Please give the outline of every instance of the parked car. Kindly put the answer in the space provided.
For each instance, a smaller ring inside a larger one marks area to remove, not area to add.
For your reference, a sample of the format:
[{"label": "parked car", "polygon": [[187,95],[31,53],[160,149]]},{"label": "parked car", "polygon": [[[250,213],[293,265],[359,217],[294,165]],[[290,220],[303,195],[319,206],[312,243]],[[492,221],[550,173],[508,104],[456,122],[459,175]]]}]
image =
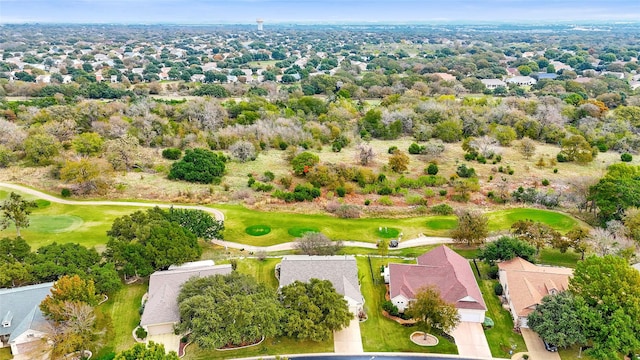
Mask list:
[{"label": "parked car", "polygon": [[557,352],[558,350],[556,345],[549,343],[545,340],[543,340],[544,345],[546,350],[552,352]]},{"label": "parked car", "polygon": [[399,242],[397,242],[399,241],[394,239],[389,242],[389,246],[390,248],[394,248],[398,247]]}]

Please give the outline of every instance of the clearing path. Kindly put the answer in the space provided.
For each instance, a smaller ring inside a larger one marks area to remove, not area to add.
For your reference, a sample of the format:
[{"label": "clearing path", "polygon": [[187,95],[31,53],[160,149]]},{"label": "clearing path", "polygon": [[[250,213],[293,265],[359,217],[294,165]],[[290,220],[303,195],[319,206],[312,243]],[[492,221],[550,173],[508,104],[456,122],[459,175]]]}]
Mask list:
[{"label": "clearing path", "polygon": [[359,321],[357,317],[354,317],[348,326],[340,331],[334,332],[334,352],[337,354],[354,354],[363,353],[363,348],[361,335]]},{"label": "clearing path", "polygon": [[203,206],[180,205],[138,202],[114,201],[96,201],[92,200],[88,201],[82,201],[61,199],[51,195],[26,187],[10,183],[0,182],[0,187],[15,190],[32,195],[51,202],[69,205],[94,206],[122,206],[145,207],[152,207],[169,208],[171,207],[185,209],[193,209],[205,211],[213,215],[218,220],[224,221],[224,214],[219,210]]},{"label": "clearing path", "polygon": [[455,340],[455,342],[458,348],[458,352],[460,356],[465,356],[491,359],[492,355],[484,332],[481,323],[469,322],[460,322],[459,324],[451,333]]}]

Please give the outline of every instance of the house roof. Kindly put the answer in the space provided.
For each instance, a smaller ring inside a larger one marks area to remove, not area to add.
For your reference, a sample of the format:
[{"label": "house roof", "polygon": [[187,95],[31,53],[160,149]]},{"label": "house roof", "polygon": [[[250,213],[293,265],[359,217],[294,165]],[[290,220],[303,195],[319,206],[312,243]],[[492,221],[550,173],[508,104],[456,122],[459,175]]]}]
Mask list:
[{"label": "house roof", "polygon": [[187,263],[182,266],[173,268],[165,271],[157,271],[150,276],[149,284],[148,299],[145,305],[140,324],[144,326],[148,325],[177,322],[180,320],[178,304],[177,299],[182,286],[186,281],[193,277],[203,277],[215,275],[225,275],[231,273],[232,269],[230,264],[222,265],[213,265],[208,262],[199,266],[191,263]]},{"label": "house roof", "polygon": [[280,265],[280,287],[286,286],[296,281],[307,282],[313,278],[330,281],[338,293],[353,300],[358,303],[365,303],[360,290],[356,260],[354,256],[319,256],[297,255],[284,256]]},{"label": "house roof", "polygon": [[0,320],[10,320],[10,326],[6,327],[0,326],[0,335],[10,335],[10,341],[24,332],[29,329],[44,330],[44,326],[46,322],[39,308],[39,305],[49,293],[53,285],[53,282],[8,289],[0,289]]},{"label": "house roof", "polygon": [[503,273],[511,302],[518,316],[522,317],[526,316],[534,310],[536,305],[541,303],[544,296],[567,290],[569,283],[569,277],[574,273],[572,269],[567,268],[544,266],[538,266],[518,257],[498,264],[499,270]]},{"label": "house roof", "polygon": [[408,299],[413,299],[420,288],[427,286],[434,286],[439,290],[441,298],[450,303],[455,304],[456,308],[486,310],[486,306],[483,298],[474,276],[469,261],[447,247],[442,245],[424,254],[417,258],[417,264],[389,264],[390,284],[390,298],[401,295]]},{"label": "house roof", "polygon": [[509,83],[530,83],[535,84],[536,82],[537,81],[533,78],[529,76],[516,76],[506,79],[506,82]]},{"label": "house roof", "polygon": [[481,82],[486,85],[506,86],[506,83],[499,79],[481,79]]}]

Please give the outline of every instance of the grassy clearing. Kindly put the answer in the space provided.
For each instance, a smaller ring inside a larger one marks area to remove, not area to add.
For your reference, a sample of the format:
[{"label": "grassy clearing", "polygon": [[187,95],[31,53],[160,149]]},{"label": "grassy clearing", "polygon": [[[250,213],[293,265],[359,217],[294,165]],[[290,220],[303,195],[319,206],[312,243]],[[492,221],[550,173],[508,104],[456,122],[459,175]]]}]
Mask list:
[{"label": "grassy clearing", "polygon": [[238,261],[238,267],[236,271],[253,276],[260,283],[266,284],[275,290],[279,286],[277,278],[275,276],[275,265],[281,262],[281,258],[268,258],[262,261],[255,259],[245,259],[241,261]]},{"label": "grassy clearing", "polygon": [[570,216],[562,213],[551,211],[538,209],[524,208],[516,208],[514,209],[509,209],[492,212],[487,215],[489,219],[489,230],[494,231],[506,229],[510,228],[512,224],[520,220],[531,220],[544,223],[561,232],[565,233],[569,231],[579,223],[577,220]]},{"label": "grassy clearing", "polygon": [[[527,351],[526,345],[521,335],[513,331],[514,326],[513,321],[509,312],[503,308],[498,297],[494,294],[494,287],[497,281],[487,279],[484,274],[482,279],[477,278],[481,292],[487,306],[486,316],[490,317],[495,323],[493,328],[485,330],[485,334],[493,357],[502,358],[509,358],[509,350],[515,345],[515,352]],[[487,265],[482,263],[478,263],[482,273],[486,274]]]},{"label": "grassy clearing", "polygon": [[561,253],[558,249],[548,248],[542,248],[538,257],[540,263],[547,265],[560,266],[574,268],[579,260],[581,260],[581,254],[575,252],[571,250],[567,250],[565,253]]},{"label": "grassy clearing", "polygon": [[[370,266],[366,257],[358,257],[357,261],[360,276],[361,290],[365,298],[365,310],[368,316],[367,320],[360,324],[364,351],[371,352],[427,352],[436,353],[457,354],[457,348],[455,344],[439,336],[439,344],[434,347],[421,347],[411,342],[409,336],[416,329],[409,327],[405,327],[381,315],[381,304],[384,300],[386,289],[383,283],[374,284]],[[372,267],[376,277],[381,279],[378,271],[382,265],[392,261],[403,262],[396,259],[390,259],[372,258]]]},{"label": "grassy clearing", "polygon": [[397,228],[379,227],[377,231],[376,232],[379,237],[386,238],[397,238],[401,231]]},{"label": "grassy clearing", "polygon": [[100,353],[119,352],[129,348],[135,344],[132,334],[133,329],[140,323],[140,315],[139,311],[142,297],[147,291],[147,284],[134,284],[125,286],[120,290],[111,296],[109,300],[100,306],[101,310],[110,317],[113,325],[108,342],[102,349]]}]

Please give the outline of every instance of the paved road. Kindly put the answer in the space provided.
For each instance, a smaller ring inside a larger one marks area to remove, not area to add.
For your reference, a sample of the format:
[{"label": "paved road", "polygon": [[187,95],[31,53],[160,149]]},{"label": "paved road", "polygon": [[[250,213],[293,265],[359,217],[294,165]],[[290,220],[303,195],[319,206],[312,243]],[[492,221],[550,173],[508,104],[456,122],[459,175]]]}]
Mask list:
[{"label": "paved road", "polygon": [[[213,208],[203,206],[191,205],[182,205],[140,202],[115,201],[75,200],[62,199],[24,186],[8,183],[0,182],[0,188],[4,188],[14,190],[56,203],[71,205],[110,206],[153,207],[168,208],[172,207],[176,208],[201,210],[210,213],[218,220],[224,220],[225,216],[221,211]],[[212,240],[212,242],[218,245],[236,249],[244,249],[251,252],[265,251],[268,252],[293,250],[295,243],[290,242],[269,246],[254,246],[240,243],[221,240]],[[444,237],[435,237],[421,236],[414,239],[400,241],[398,249],[402,249],[435,244],[451,243],[453,239]],[[375,243],[356,241],[343,241],[344,246],[373,249],[377,248]]]},{"label": "paved road", "polygon": [[9,183],[0,182],[0,187],[15,190],[35,196],[42,199],[61,204],[75,205],[108,206],[121,206],[144,207],[152,207],[169,208],[171,207],[185,209],[195,209],[204,211],[210,213],[218,220],[224,220],[224,214],[219,210],[207,207],[201,206],[166,204],[162,204],[139,202],[113,201],[82,201],[62,199],[27,187]]}]

